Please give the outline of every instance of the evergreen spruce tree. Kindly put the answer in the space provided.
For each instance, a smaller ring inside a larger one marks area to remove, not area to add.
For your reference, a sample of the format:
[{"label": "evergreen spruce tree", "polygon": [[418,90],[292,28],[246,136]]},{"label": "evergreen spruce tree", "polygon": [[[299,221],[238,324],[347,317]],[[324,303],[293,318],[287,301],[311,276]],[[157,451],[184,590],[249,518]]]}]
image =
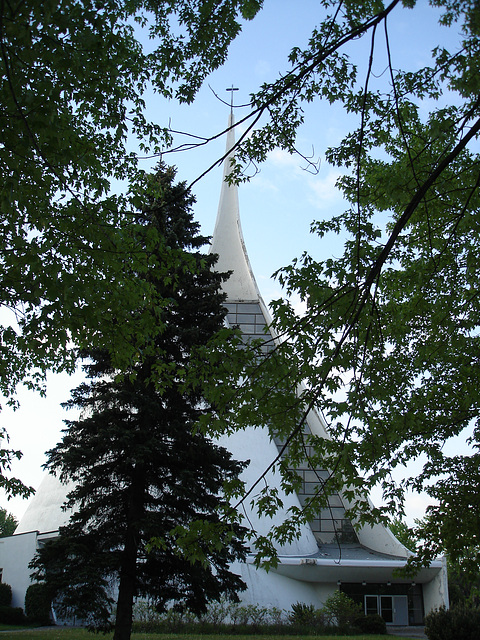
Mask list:
[{"label": "evergreen spruce tree", "polygon": [[[151,313],[163,326],[155,346],[156,354],[133,364],[127,374],[118,379],[107,353],[89,353],[85,369],[89,380],[74,390],[66,406],[81,408],[81,419],[68,421],[62,441],[48,453],[47,467],[65,481],[75,481],[66,505],[75,508],[68,524],[60,530],[59,537],[44,546],[32,563],[36,579],[47,584],[62,614],[75,615],[92,627],[105,628],[109,623],[116,598],[115,640],[130,639],[134,598],[146,597],[161,610],[167,606],[184,607],[198,613],[204,611],[208,602],[223,596],[236,601],[245,584],[228,568],[233,561],[245,558],[244,529],[236,523],[221,490],[224,482],[236,483],[243,464],[232,460],[230,454],[195,428],[198,418],[209,409],[202,401],[202,382],[194,386],[185,382],[192,351],[203,345],[222,327],[225,313],[220,285],[225,276],[212,271],[216,258],[199,250],[206,243],[190,213],[194,200],[182,184],[174,184],[175,170],[162,166],[153,178],[158,195],[151,199],[151,207],[140,215],[140,230],[157,229],[160,240],[158,253],[152,257],[151,283],[160,290],[164,304],[152,310],[147,303],[139,313]],[[162,251],[178,252],[175,271],[162,272]],[[190,541],[194,548],[184,549],[174,532],[193,526]],[[218,537],[214,544],[200,534],[206,529],[214,529]]]}]

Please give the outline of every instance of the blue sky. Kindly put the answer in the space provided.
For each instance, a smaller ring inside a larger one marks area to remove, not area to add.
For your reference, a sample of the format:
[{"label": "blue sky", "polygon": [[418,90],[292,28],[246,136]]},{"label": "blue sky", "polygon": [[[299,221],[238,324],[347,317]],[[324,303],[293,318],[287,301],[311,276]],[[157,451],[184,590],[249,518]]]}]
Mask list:
[{"label": "blue sky", "polygon": [[[355,122],[339,105],[331,105],[317,101],[305,108],[305,123],[299,131],[298,146],[307,156],[313,152],[320,160],[320,170],[317,176],[306,172],[300,158],[278,151],[273,152],[252,181],[240,187],[240,204],[243,232],[252,267],[265,301],[281,296],[281,289],[271,278],[272,273],[306,250],[319,259],[340,254],[342,243],[319,239],[308,234],[311,221],[342,212],[344,204],[335,184],[339,172],[324,161],[325,148],[338,143]],[[255,20],[245,24],[243,32],[231,46],[227,63],[209,78],[208,83],[217,94],[228,101],[227,86],[236,85],[235,103],[247,103],[249,95],[263,83],[274,80],[278,73],[287,69],[286,59],[292,47],[305,45],[314,25],[323,16],[319,0],[265,0],[265,7]],[[10,435],[10,446],[23,450],[24,458],[15,464],[12,471],[26,482],[37,488],[43,474],[41,467],[45,460],[44,452],[58,442],[65,415],[59,404],[68,398],[70,389],[78,384],[80,375],[73,379],[50,375],[46,400],[25,392],[20,393],[21,409],[14,414],[7,410],[3,411],[3,423]],[[394,67],[413,68],[429,62],[431,50],[440,38],[453,39],[456,31],[439,28],[436,22],[436,13],[425,0],[420,0],[415,10],[397,9],[389,22]],[[193,105],[183,106],[155,95],[146,96],[150,118],[164,126],[169,123],[173,129],[205,136],[216,134],[227,125],[229,108],[218,100],[206,83]],[[221,138],[200,149],[165,156],[165,162],[178,166],[178,178],[191,183],[223,154],[225,142]],[[209,235],[213,232],[221,184],[221,168],[217,167],[193,187],[198,201],[194,211],[204,234]],[[386,82],[384,49],[380,33],[373,71],[380,86]],[[357,42],[350,46],[349,53],[362,70],[365,66],[369,43]],[[0,497],[0,506],[4,506],[19,518],[28,504],[18,498],[8,502]],[[409,500],[409,519],[422,516],[425,500],[421,497]],[[151,160],[142,160],[141,166],[148,170],[155,162]],[[235,109],[237,121],[246,114],[246,109]]]}]

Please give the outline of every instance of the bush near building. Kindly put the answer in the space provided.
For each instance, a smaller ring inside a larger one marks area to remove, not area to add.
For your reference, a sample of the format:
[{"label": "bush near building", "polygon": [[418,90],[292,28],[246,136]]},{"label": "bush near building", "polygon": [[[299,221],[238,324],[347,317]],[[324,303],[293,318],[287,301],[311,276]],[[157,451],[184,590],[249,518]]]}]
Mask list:
[{"label": "bush near building", "polygon": [[480,607],[472,607],[458,606],[448,610],[443,607],[428,614],[425,619],[425,630],[428,640],[480,640]]},{"label": "bush near building", "polygon": [[11,607],[12,595],[12,589],[10,585],[6,583],[0,583],[0,623],[10,625],[24,624],[26,620],[22,609],[18,607]]},{"label": "bush near building", "polygon": [[51,604],[51,597],[48,590],[44,584],[34,583],[27,588],[25,599],[25,614],[29,621],[34,622],[42,626],[51,624],[51,618],[50,614]]},{"label": "bush near building", "polygon": [[12,589],[10,585],[2,582],[0,585],[0,607],[7,606],[7,607],[11,605],[12,597]]},{"label": "bush near building", "polygon": [[364,615],[360,606],[343,593],[339,596],[337,592],[326,600],[324,607],[318,609],[312,604],[298,602],[292,605],[290,612],[273,607],[261,607],[257,605],[245,605],[233,603],[223,600],[218,603],[212,603],[206,613],[201,616],[171,610],[160,615],[147,601],[138,601],[135,606],[133,630],[138,633],[189,634],[262,635],[323,636],[329,635],[368,634],[381,635],[386,634],[386,623],[379,615]]},{"label": "bush near building", "polygon": [[0,606],[0,623],[7,625],[24,625],[27,621],[22,608],[18,607],[4,606]]}]

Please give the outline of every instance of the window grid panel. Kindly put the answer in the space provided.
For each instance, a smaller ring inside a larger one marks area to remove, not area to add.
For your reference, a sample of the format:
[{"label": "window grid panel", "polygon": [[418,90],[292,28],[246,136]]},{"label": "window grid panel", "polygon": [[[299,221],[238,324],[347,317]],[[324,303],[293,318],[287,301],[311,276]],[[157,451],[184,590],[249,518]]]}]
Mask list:
[{"label": "window grid panel", "polygon": [[[267,353],[275,346],[269,342],[272,338],[269,331],[265,332],[266,322],[259,304],[255,303],[225,303],[229,325],[233,327],[239,327],[243,340],[247,345],[250,341],[259,339],[267,343],[260,348],[263,353]],[[309,522],[311,529],[319,543],[325,543],[332,542],[336,535],[342,536],[349,535],[352,542],[358,541],[349,520],[345,519],[345,508],[339,495],[336,493],[328,496],[329,509],[322,509],[318,511],[318,516]],[[301,506],[305,504],[307,498],[312,497],[318,492],[322,492],[322,482],[328,479],[329,474],[327,470],[318,468],[312,469],[308,459],[316,454],[313,445],[307,445],[306,450],[307,457],[297,469],[290,469],[300,475],[302,482],[298,495]],[[277,436],[274,440],[279,451],[283,448],[282,441]],[[311,431],[307,423],[303,430],[304,435],[311,435]]]}]

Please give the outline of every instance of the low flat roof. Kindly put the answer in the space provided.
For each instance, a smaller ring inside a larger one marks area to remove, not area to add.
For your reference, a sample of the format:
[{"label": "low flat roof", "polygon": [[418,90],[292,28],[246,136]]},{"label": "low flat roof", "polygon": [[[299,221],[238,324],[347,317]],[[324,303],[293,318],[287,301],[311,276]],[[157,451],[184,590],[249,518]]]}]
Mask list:
[{"label": "low flat roof", "polygon": [[427,567],[422,568],[414,577],[398,576],[393,574],[405,566],[406,558],[398,556],[394,556],[374,551],[360,544],[322,544],[316,553],[308,556],[293,555],[285,556],[279,556],[279,565],[271,570],[281,575],[301,581],[326,583],[347,582],[386,583],[406,584],[414,582],[423,583],[429,582],[442,570],[443,564],[441,559],[435,560]]}]

